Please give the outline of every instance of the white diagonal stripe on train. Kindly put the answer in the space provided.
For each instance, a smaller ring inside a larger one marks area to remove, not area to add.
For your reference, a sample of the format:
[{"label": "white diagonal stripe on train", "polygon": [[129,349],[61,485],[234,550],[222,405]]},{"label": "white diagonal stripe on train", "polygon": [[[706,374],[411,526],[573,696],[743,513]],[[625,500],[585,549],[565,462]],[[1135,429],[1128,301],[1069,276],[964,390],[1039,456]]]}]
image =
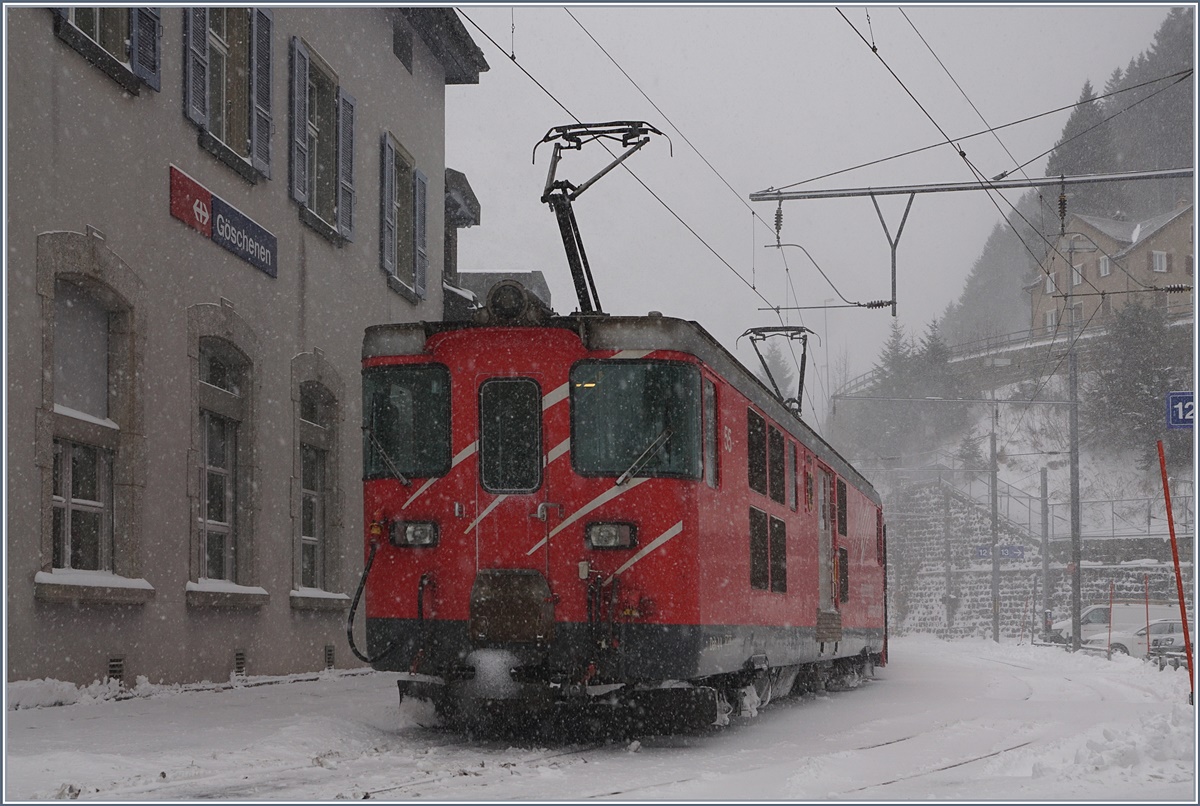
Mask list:
[{"label": "white diagonal stripe on train", "polygon": [[[478,441],[473,441],[452,458],[451,470],[452,469],[473,454],[477,449],[478,445]],[[442,477],[431,477],[402,505],[401,509],[405,509],[418,497],[422,494]]]},{"label": "white diagonal stripe on train", "polygon": [[509,496],[503,493],[493,500],[464,530],[464,534],[470,533],[487,515],[491,513],[493,509]]},{"label": "white diagonal stripe on train", "polygon": [[[464,534],[469,533],[473,529],[502,501],[509,496],[504,494],[499,496],[484,509],[467,527],[464,531]],[[543,459],[543,466],[547,465],[551,462],[565,454],[569,447],[570,440],[566,439],[550,451]]]},{"label": "white diagonal stripe on train", "polygon": [[682,532],[683,524],[682,519],[661,535],[657,537],[616,570],[612,576],[604,582],[602,587],[611,583],[612,579],[628,570],[634,564]]},{"label": "white diagonal stripe on train", "polygon": [[565,528],[596,508],[648,480],[648,478],[632,478],[624,485],[612,487],[569,516],[549,533],[547,537],[542,539],[527,552],[527,556],[532,554]]}]

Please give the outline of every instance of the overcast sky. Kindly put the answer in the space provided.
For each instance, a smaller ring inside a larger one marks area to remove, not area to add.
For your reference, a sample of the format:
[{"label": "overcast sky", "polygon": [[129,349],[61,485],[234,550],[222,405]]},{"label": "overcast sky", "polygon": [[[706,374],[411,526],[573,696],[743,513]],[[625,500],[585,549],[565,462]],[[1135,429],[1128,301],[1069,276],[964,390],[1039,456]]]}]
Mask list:
[{"label": "overcast sky", "polygon": [[[749,195],[942,141],[938,127],[954,138],[994,127],[1074,103],[1086,79],[1100,92],[1112,72],[1149,47],[1170,6],[1155,5],[893,6],[585,6],[461,6],[466,25],[491,67],[478,84],[447,89],[447,165],[465,173],[482,205],[481,225],[461,232],[460,269],[543,271],[560,314],[578,307],[554,217],[540,200],[553,147],[533,148],[552,127],[581,121],[644,120],[664,132],[625,163],[650,190],[619,167],[577,199],[575,210],[604,311],[622,316],[653,311],[698,321],[745,362],[757,362],[746,341],[734,342],[748,327],[781,324],[769,307],[842,302],[801,249],[773,249],[775,204],[749,202]],[[982,192],[917,196],[898,247],[898,321],[918,335],[955,300],[990,231],[1010,208]],[[785,201],[781,242],[801,244],[848,300],[888,300],[891,290],[889,245],[870,198]],[[813,328],[808,371],[818,415],[823,412],[828,366],[836,386],[840,362],[854,375],[870,370],[893,323],[889,310],[842,309],[783,312],[784,322]],[[955,150],[942,147],[805,185],[809,189],[972,181],[974,175]],[[1068,117],[1066,111],[1001,131],[1002,146],[990,135],[960,142],[970,161],[989,178],[1051,149]],[[613,158],[598,143],[565,154],[557,176],[580,185]],[[895,237],[907,196],[879,198],[888,229]],[[1024,168],[1030,177],[1044,176],[1045,156]]]}]

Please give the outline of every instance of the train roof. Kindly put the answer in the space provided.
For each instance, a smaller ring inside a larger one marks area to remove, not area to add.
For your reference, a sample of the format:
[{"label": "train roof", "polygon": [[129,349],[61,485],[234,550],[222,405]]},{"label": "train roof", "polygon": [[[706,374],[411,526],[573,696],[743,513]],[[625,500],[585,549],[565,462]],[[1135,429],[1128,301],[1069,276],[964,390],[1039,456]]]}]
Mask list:
[{"label": "train roof", "polygon": [[[569,316],[555,316],[535,327],[555,327],[576,331],[587,350],[671,350],[692,355],[726,379],[752,402],[811,449],[823,461],[843,477],[848,479],[877,505],[881,505],[881,499],[871,483],[793,411],[787,408],[778,397],[696,321],[658,315],[638,316],[585,315],[573,314]],[[363,359],[391,355],[419,355],[427,352],[426,341],[435,334],[497,326],[458,321],[373,325],[366,329],[363,346]]]}]

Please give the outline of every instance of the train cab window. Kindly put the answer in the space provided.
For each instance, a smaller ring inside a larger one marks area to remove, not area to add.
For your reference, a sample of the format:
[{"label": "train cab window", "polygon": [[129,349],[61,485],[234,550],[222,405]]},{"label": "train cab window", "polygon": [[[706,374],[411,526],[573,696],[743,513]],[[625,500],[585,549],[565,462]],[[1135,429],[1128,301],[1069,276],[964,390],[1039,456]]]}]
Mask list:
[{"label": "train cab window", "polygon": [[410,365],[373,368],[363,373],[363,433],[364,479],[393,478],[397,472],[405,477],[425,478],[444,475],[450,468],[450,382],[448,369],[440,365]]},{"label": "train cab window", "polygon": [[785,441],[781,432],[773,427],[769,427],[768,438],[769,492],[771,499],[781,504],[785,502],[785,492],[786,482],[784,473],[785,455]]},{"label": "train cab window", "polygon": [[849,554],[847,549],[843,548],[838,548],[838,594],[839,602],[843,603],[848,602],[850,589],[848,568],[849,564]]},{"label": "train cab window", "polygon": [[680,361],[582,361],[573,366],[570,375],[571,429],[571,456],[574,469],[582,475],[613,475],[620,480],[635,477],[671,477],[697,479],[701,477],[700,376],[696,367]]},{"label": "train cab window", "polygon": [[797,447],[795,443],[789,443],[787,458],[786,492],[787,496],[787,505],[792,511],[796,511],[798,506],[797,501],[798,496],[797,491]]},{"label": "train cab window", "polygon": [[847,536],[847,487],[844,480],[838,479],[836,485],[836,490],[837,500],[836,504],[837,522],[837,531],[839,535]]},{"label": "train cab window", "polygon": [[751,490],[765,495],[767,491],[767,465],[766,458],[767,448],[766,425],[764,419],[752,410],[747,410],[748,483]]},{"label": "train cab window", "polygon": [[538,384],[529,378],[498,378],[486,381],[480,386],[479,399],[480,423],[479,461],[481,486],[488,492],[507,494],[531,493],[540,487],[542,463],[541,430],[542,397]]},{"label": "train cab window", "polygon": [[719,466],[718,433],[715,384],[710,379],[703,379],[702,385],[703,429],[703,451],[704,477],[708,486],[715,489],[719,487]]}]

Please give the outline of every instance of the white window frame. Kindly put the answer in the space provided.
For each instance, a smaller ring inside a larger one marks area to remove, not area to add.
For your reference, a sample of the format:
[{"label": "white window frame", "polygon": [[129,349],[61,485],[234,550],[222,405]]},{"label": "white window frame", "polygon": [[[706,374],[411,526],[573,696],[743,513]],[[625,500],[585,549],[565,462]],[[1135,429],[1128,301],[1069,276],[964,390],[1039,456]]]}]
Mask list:
[{"label": "white window frame", "polygon": [[301,443],[301,474],[300,583],[303,588],[325,589],[324,559],[326,538],[327,451],[314,446]]},{"label": "white window frame", "polygon": [[1049,331],[1053,331],[1057,326],[1058,319],[1057,314],[1058,313],[1056,308],[1052,308],[1043,312],[1043,325],[1045,330]]},{"label": "white window frame", "polygon": [[1045,276],[1044,293],[1051,294],[1056,290],[1056,272],[1048,272]]},{"label": "white window frame", "polygon": [[[236,549],[237,535],[236,518],[238,471],[237,452],[238,438],[236,421],[201,408],[200,415],[203,456],[201,463],[200,527],[203,561],[200,578],[237,581]],[[222,508],[226,520],[214,519],[209,511],[210,493],[209,485],[214,476],[223,480]],[[213,426],[220,429],[224,440],[224,461],[214,464],[210,451],[210,430]]]},{"label": "white window frame", "polygon": [[[52,489],[53,544],[52,567],[67,569],[112,571],[113,502],[112,487],[112,452],[104,448],[55,437],[53,442],[54,466]],[[94,514],[99,516],[95,564],[74,565],[75,545],[74,523],[76,514]],[[75,453],[84,449],[95,452],[96,498],[82,498],[77,496],[74,475]]]},{"label": "white window frame", "polygon": [[338,75],[307,42],[298,37],[291,37],[290,99],[291,105],[290,140],[291,196],[301,207],[301,220],[339,246],[351,240],[355,225],[354,134],[356,101],[341,85]]},{"label": "white window frame", "polygon": [[1082,265],[1078,266],[1071,265],[1071,281],[1072,287],[1081,285],[1083,281],[1083,269]]},{"label": "white window frame", "polygon": [[1099,260],[1099,269],[1098,273],[1099,277],[1108,277],[1111,273],[1111,259],[1107,256],[1102,256]]},{"label": "white window frame", "polygon": [[1152,253],[1152,271],[1155,273],[1166,273],[1168,269],[1167,253],[1164,251],[1154,250]]}]

